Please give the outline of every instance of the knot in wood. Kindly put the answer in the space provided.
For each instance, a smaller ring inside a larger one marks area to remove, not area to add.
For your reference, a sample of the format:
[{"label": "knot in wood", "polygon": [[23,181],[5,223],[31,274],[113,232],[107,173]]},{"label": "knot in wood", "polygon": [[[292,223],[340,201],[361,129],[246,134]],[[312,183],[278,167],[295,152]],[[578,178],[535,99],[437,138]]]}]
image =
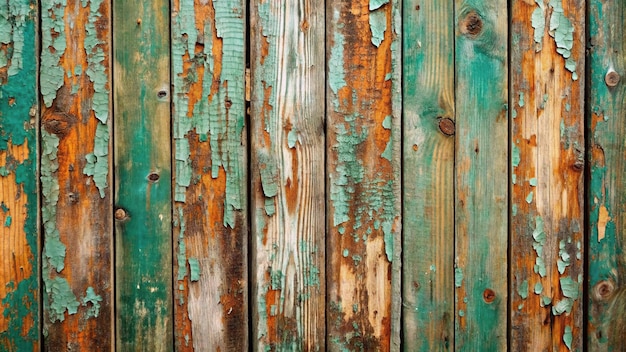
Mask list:
[{"label": "knot in wood", "polygon": [[440,118],[439,121],[439,128],[442,133],[447,136],[451,136],[455,134],[455,123],[452,119],[448,118]]},{"label": "knot in wood", "polygon": [[117,208],[114,215],[116,220],[123,221],[121,220],[125,220],[128,216],[127,212],[125,210],[121,208]]},{"label": "knot in wood", "polygon": [[149,181],[154,182],[158,181],[160,177],[158,173],[152,172],[154,173],[150,173],[147,178],[148,178]]},{"label": "knot in wood", "polygon": [[460,23],[460,27],[461,33],[469,37],[473,38],[477,36],[481,33],[483,27],[483,23],[482,19],[480,15],[474,11],[469,11],[465,16]]},{"label": "knot in wood", "polygon": [[598,300],[603,300],[601,301],[607,300],[610,298],[615,290],[615,286],[613,282],[608,280],[603,280],[596,284],[593,289],[593,293],[594,297]]},{"label": "knot in wood", "polygon": [[620,75],[615,71],[614,70],[610,70],[605,76],[605,82],[608,87],[616,87],[620,80]]},{"label": "knot in wood", "polygon": [[491,303],[495,300],[496,296],[496,294],[493,290],[488,288],[489,289],[485,289],[483,293],[483,298],[486,303]]}]

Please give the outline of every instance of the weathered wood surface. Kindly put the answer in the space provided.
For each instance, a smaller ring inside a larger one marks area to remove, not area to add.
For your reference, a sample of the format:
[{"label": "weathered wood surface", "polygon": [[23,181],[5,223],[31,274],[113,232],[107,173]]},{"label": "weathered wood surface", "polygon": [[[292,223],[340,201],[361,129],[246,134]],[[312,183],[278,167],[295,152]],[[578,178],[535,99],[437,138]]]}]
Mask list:
[{"label": "weathered wood surface", "polygon": [[585,25],[584,20],[585,2],[580,0],[529,3],[515,0],[512,7],[511,80],[510,105],[512,121],[511,140],[511,277],[511,345],[512,350],[555,351],[582,350],[582,296],[584,231],[583,206],[584,137],[584,82],[585,50],[584,41]]},{"label": "weathered wood surface", "polygon": [[399,68],[396,62],[400,57],[400,7],[398,1],[330,1],[327,5],[328,70],[327,79],[327,224],[327,348],[332,351],[344,350],[387,351],[399,348],[398,333],[399,313],[398,298],[400,258],[400,182],[399,171],[400,161]]},{"label": "weathered wood surface", "polygon": [[325,82],[324,77],[325,59],[324,2],[306,0],[302,1],[255,1],[251,3],[250,25],[251,33],[251,181],[253,264],[253,335],[253,350],[292,351],[319,351],[325,349],[325,182],[325,147],[324,116]]},{"label": "weathered wood surface", "polygon": [[9,352],[26,351],[40,351],[39,271],[38,215],[37,166],[37,116],[38,112],[36,43],[37,35],[37,2],[27,0],[0,3],[0,279],[0,350]]},{"label": "weathered wood surface", "polygon": [[114,78],[114,94],[115,212],[116,266],[116,345],[118,350],[169,351],[173,345],[172,249],[172,226],[170,118],[170,68],[169,25],[170,21],[169,2],[161,0],[132,1],[115,0],[113,4]]},{"label": "weathered wood surface", "polygon": [[624,254],[626,247],[626,235],[623,230],[626,225],[626,185],[625,181],[626,165],[624,161],[626,128],[624,121],[626,114],[626,87],[623,82],[626,72],[626,43],[624,21],[626,14],[626,4],[622,1],[609,1],[589,0],[589,25],[590,61],[588,75],[590,90],[588,99],[590,119],[588,121],[588,149],[590,180],[588,187],[587,199],[589,212],[588,283],[588,295],[587,347],[589,351],[619,351],[624,349],[624,337],[626,333],[624,316],[626,304],[626,258]]},{"label": "weathered wood surface", "polygon": [[402,142],[404,153],[402,162],[403,186],[403,268],[402,272],[403,290],[403,345],[405,351],[439,351],[454,350],[454,174],[455,113],[454,88],[454,1],[428,1],[406,0],[403,5],[403,111]]},{"label": "weathered wood surface", "polygon": [[42,31],[41,78],[42,107],[41,120],[42,144],[42,164],[41,168],[43,203],[42,212],[44,228],[42,278],[44,285],[44,307],[43,324],[46,350],[111,350],[113,337],[112,253],[111,166],[109,129],[110,123],[110,5],[106,1],[92,0],[88,2],[74,1],[42,1]]},{"label": "weathered wood surface", "polygon": [[455,8],[456,38],[455,64],[456,84],[456,157],[455,176],[456,180],[455,209],[456,216],[455,261],[455,348],[468,351],[481,350],[504,351],[507,347],[507,234],[508,174],[507,170],[508,129],[507,106],[507,5],[507,1],[457,0]]},{"label": "weathered wood surface", "polygon": [[172,3],[172,27],[173,127],[174,182],[175,302],[175,343],[177,351],[224,351],[247,350],[248,343],[247,224],[246,136],[244,132],[245,112],[245,3],[239,0],[198,2],[177,0]]}]

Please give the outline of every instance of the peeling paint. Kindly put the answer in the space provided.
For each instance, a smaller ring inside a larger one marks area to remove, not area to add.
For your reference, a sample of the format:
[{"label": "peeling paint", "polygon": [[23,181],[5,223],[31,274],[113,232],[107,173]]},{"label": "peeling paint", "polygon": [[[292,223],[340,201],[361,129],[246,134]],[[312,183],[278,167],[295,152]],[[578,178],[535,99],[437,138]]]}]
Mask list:
[{"label": "peeling paint", "polygon": [[[59,277],[53,278],[44,278],[45,286],[45,290],[48,296],[49,304],[47,304],[50,320],[53,323],[57,321],[61,322],[65,320],[65,311],[69,314],[76,314],[80,304],[71,289],[66,279]],[[44,303],[48,303],[47,299]]]},{"label": "peeling paint", "polygon": [[91,304],[91,307],[89,307],[85,314],[85,318],[88,319],[92,317],[98,317],[101,308],[100,304],[103,300],[101,296],[95,294],[93,287],[88,287],[85,296],[82,300],[82,306],[88,306],[88,304]]},{"label": "peeling paint", "polygon": [[198,281],[200,278],[200,267],[199,262],[197,258],[190,257],[188,260],[189,265],[190,269],[190,280],[193,282]]},{"label": "peeling paint", "polygon": [[83,173],[88,176],[92,176],[95,184],[100,193],[100,197],[104,198],[106,194],[105,190],[107,186],[108,173],[109,169],[108,160],[109,138],[110,138],[108,125],[102,123],[98,123],[96,130],[94,141],[94,152],[86,155],[86,164],[83,170]]},{"label": "peeling paint", "polygon": [[372,34],[371,38],[371,42],[378,48],[384,39],[384,34],[387,29],[387,18],[386,14],[383,10],[374,11],[369,13],[369,19],[370,29]]},{"label": "peeling paint", "polygon": [[566,344],[567,347],[571,352],[573,339],[573,334],[572,327],[568,325],[567,325],[564,330],[563,338],[563,342]]},{"label": "peeling paint", "polygon": [[517,291],[519,295],[522,299],[526,299],[528,297],[528,293],[529,285],[527,280],[525,280],[518,286],[518,290]]},{"label": "peeling paint", "polygon": [[41,36],[42,46],[40,63],[41,67],[40,72],[40,90],[46,107],[51,107],[57,91],[63,85],[64,77],[64,69],[59,63],[60,59],[64,53],[67,45],[65,35],[66,31],[64,19],[65,7],[65,1],[61,0],[41,0],[41,7],[42,11],[41,22]]},{"label": "peeling paint", "polygon": [[533,12],[531,18],[531,23],[534,30],[534,40],[536,44],[536,52],[539,52],[542,48],[542,44],[545,28],[545,21],[546,23],[545,14],[545,8],[543,0],[536,0],[537,6]]},{"label": "peeling paint", "polygon": [[[59,143],[59,139],[56,135],[48,133],[44,128],[41,131],[42,142],[41,161],[41,177],[40,175],[43,204],[41,211],[44,230],[44,241],[43,254],[50,266],[58,272],[62,271],[64,267],[65,253],[66,247],[60,240],[60,235],[56,225],[57,208],[56,206],[59,196],[59,185],[56,176],[56,172],[58,168],[57,153]],[[43,276],[49,276],[45,272]]]},{"label": "peeling paint", "polygon": [[[346,86],[344,63],[344,54],[345,36],[339,31],[334,31],[334,43],[331,48],[331,52],[328,64],[328,71],[329,69],[328,78],[329,86],[333,93],[337,94],[340,89]],[[334,14],[334,21],[338,20],[338,14]]]},{"label": "peeling paint", "polygon": [[543,291],[543,286],[541,282],[539,280],[535,285],[534,289],[534,293],[538,295],[540,295]]},{"label": "peeling paint", "polygon": [[455,270],[454,275],[455,287],[457,287],[457,288],[462,286],[463,278],[463,271],[462,269],[457,267]]},{"label": "peeling paint", "polygon": [[549,31],[550,36],[554,38],[558,53],[566,60],[565,68],[571,72],[572,72],[572,79],[577,81],[576,65],[574,60],[569,60],[571,55],[571,50],[574,42],[573,37],[574,27],[569,19],[565,16],[563,8],[560,0],[550,0],[550,5],[552,8],[552,13],[550,18]]}]

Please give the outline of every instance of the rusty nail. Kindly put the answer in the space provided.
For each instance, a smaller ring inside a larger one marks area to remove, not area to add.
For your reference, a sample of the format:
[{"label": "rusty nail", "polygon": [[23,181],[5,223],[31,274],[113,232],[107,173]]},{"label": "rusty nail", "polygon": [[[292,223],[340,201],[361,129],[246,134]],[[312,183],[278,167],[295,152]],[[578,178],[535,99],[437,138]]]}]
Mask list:
[{"label": "rusty nail", "polygon": [[620,80],[620,76],[617,72],[612,69],[610,69],[605,76],[605,81],[606,85],[610,87],[614,87],[618,84]]},{"label": "rusty nail", "polygon": [[167,96],[167,92],[164,90],[160,90],[157,94],[158,98],[165,98]]},{"label": "rusty nail", "polygon": [[613,293],[615,289],[614,283],[612,281],[608,280],[603,280],[596,284],[593,289],[593,293],[594,297],[598,300],[606,300],[610,298]]},{"label": "rusty nail", "polygon": [[127,217],[127,212],[123,209],[121,208],[117,208],[115,212],[115,219],[120,221],[126,219]]},{"label": "rusty nail", "polygon": [[136,25],[141,25],[142,21],[141,18],[137,18],[136,23],[138,24]]},{"label": "rusty nail", "polygon": [[455,123],[452,119],[448,118],[440,118],[439,121],[439,128],[442,133],[447,136],[451,136],[455,134]]},{"label": "rusty nail", "polygon": [[483,293],[483,298],[486,303],[491,303],[495,300],[496,294],[492,289],[486,288]]}]

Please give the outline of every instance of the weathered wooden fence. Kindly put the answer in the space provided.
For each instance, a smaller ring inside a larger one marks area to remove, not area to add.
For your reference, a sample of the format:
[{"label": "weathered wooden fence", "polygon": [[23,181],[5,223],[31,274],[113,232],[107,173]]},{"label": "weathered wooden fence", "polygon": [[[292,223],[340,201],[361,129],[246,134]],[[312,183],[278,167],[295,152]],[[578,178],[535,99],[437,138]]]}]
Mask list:
[{"label": "weathered wooden fence", "polygon": [[626,281],[626,139],[625,30],[626,3],[621,0],[250,0],[2,0],[0,4],[0,310],[0,351],[134,351],[320,351],[505,351],[619,350],[623,346]]}]

